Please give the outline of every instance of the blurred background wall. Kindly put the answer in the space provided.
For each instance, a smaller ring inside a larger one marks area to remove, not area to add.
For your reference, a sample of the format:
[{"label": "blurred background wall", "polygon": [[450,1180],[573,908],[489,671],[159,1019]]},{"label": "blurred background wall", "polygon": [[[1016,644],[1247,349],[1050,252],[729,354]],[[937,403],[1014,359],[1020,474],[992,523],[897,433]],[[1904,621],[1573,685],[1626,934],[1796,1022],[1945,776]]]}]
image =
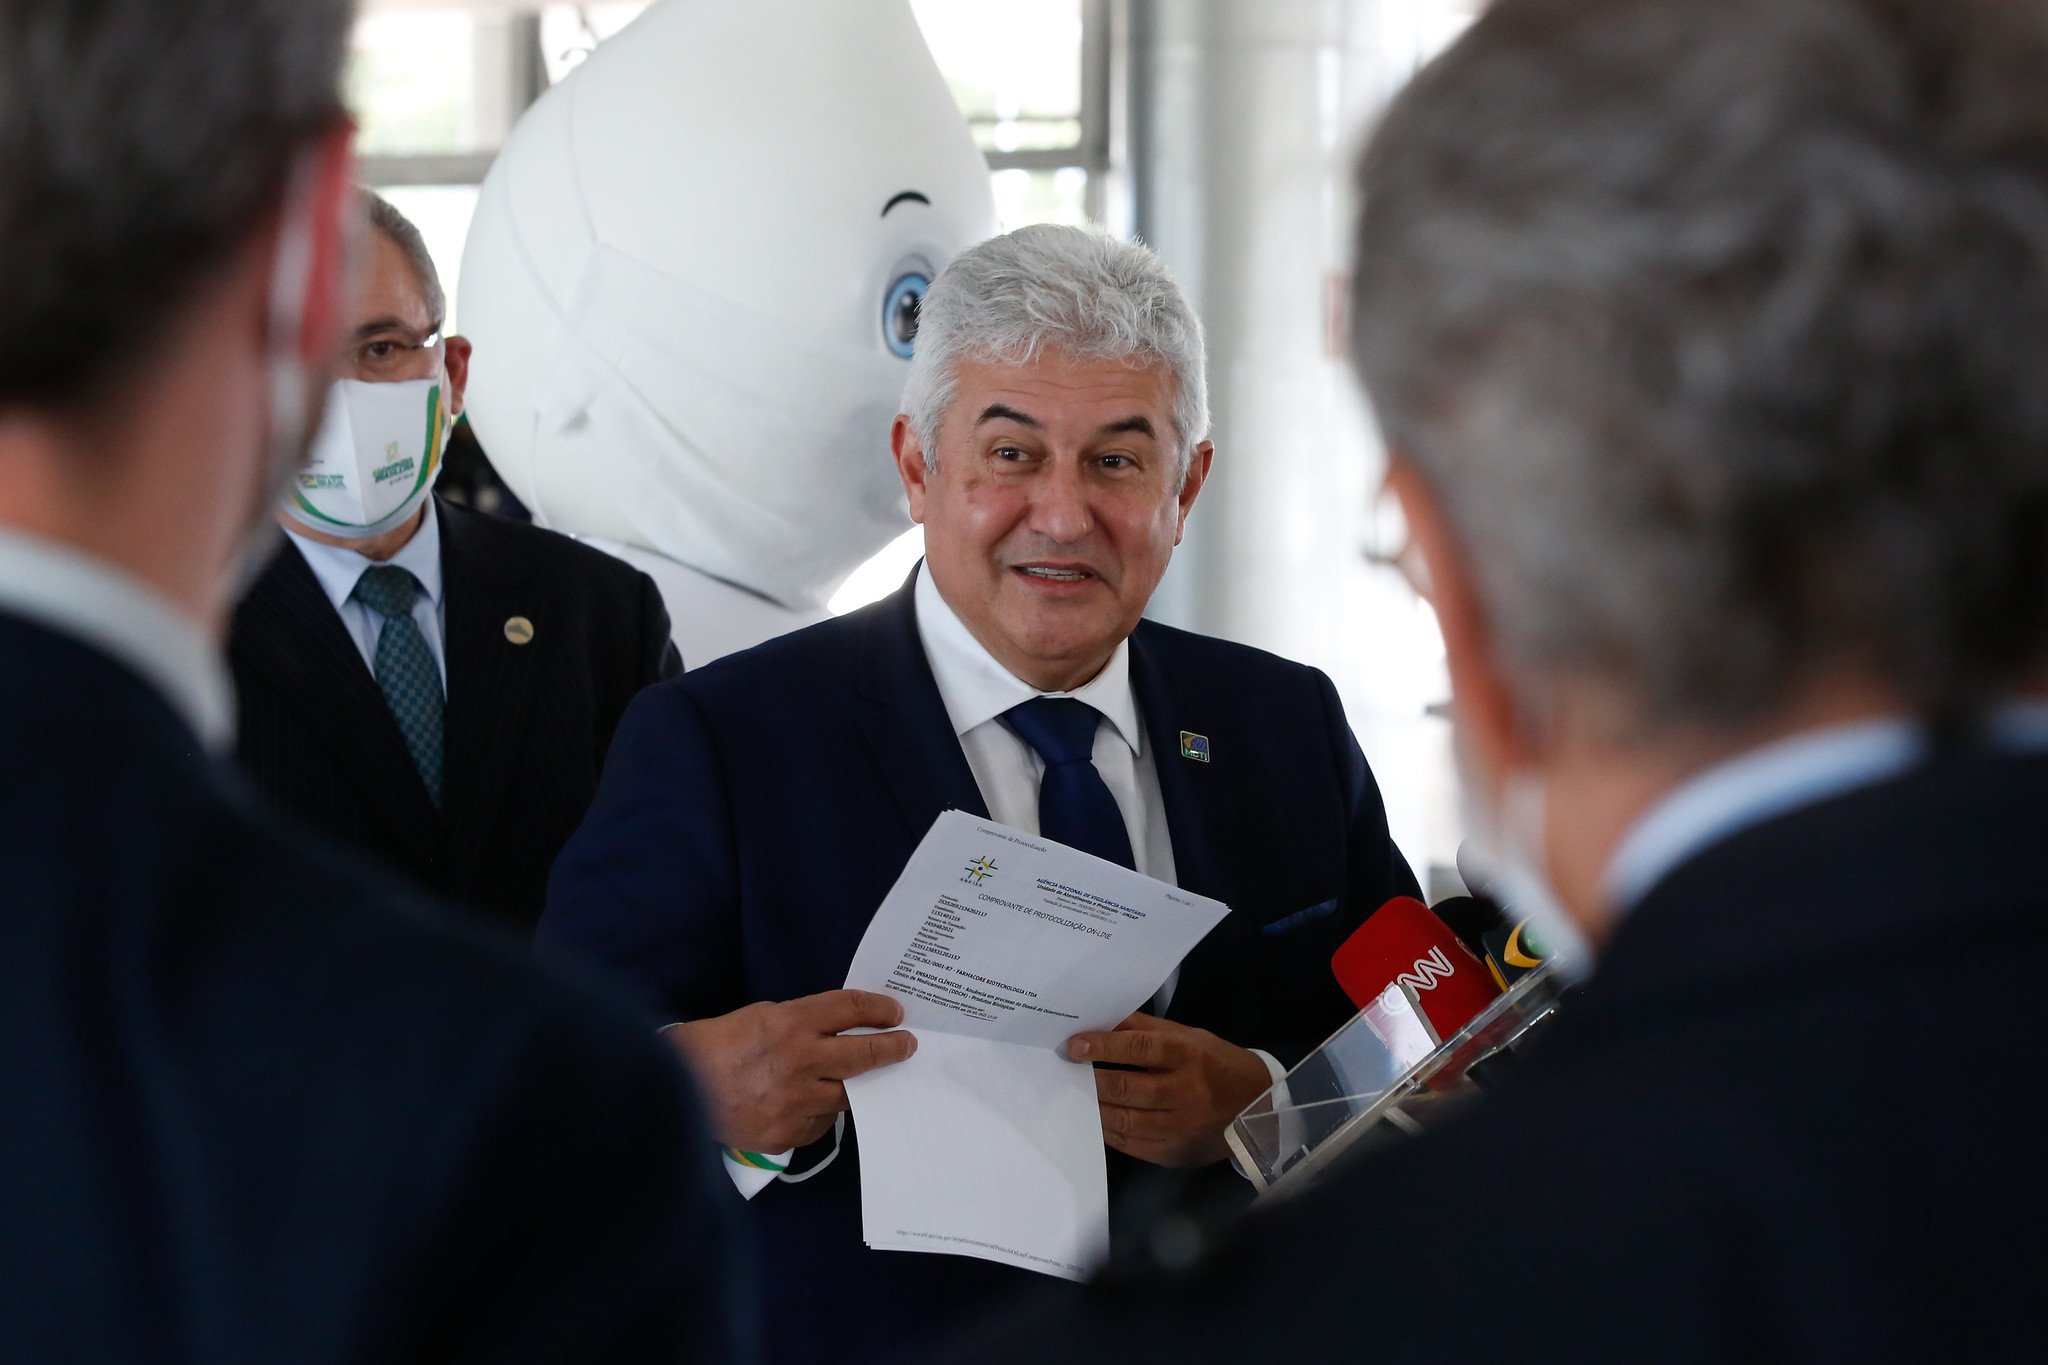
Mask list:
[{"label": "blurred background wall", "polygon": [[[1396,839],[1435,893],[1445,889],[1459,832],[1442,701],[1448,693],[1435,619],[1391,570],[1368,558],[1398,548],[1403,532],[1374,498],[1383,456],[1341,358],[1350,160],[1378,107],[1464,26],[1482,0],[909,0],[924,34],[985,156],[1002,225],[1093,222],[1152,243],[1187,287],[1208,328],[1218,466],[1151,614],[1171,623],[1253,644],[1320,666],[1334,678],[1386,796]],[[647,7],[646,0],[365,0],[349,75],[365,178],[420,225],[445,281],[455,282],[478,184],[517,117],[537,96]],[[891,590],[920,551],[914,530],[853,576],[832,604],[844,611]]]}]

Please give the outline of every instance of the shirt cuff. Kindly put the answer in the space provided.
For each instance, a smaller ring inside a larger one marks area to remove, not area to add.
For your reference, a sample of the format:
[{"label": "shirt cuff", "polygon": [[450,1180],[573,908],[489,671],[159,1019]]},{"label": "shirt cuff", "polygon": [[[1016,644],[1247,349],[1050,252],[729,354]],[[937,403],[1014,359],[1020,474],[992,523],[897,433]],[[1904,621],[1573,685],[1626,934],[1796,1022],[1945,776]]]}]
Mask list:
[{"label": "shirt cuff", "polygon": [[722,1149],[722,1163],[726,1173],[743,1198],[750,1200],[769,1184],[773,1183],[795,1154],[793,1150],[773,1154],[743,1153],[731,1148]]},{"label": "shirt cuff", "polygon": [[798,1148],[769,1155],[729,1147],[722,1150],[724,1169],[744,1199],[750,1200],[770,1183],[778,1181],[788,1184],[801,1183],[820,1173],[835,1162],[842,1149],[847,1115],[843,1112],[835,1117],[830,1149],[823,1158],[805,1170],[792,1174],[788,1168],[793,1162]]}]

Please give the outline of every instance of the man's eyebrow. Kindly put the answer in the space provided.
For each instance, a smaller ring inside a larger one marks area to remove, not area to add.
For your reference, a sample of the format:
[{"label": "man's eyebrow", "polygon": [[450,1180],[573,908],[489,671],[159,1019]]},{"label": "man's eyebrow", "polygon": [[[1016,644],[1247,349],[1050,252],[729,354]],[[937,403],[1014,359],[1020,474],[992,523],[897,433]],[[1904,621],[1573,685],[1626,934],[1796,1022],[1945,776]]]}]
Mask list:
[{"label": "man's eyebrow", "polygon": [[1098,429],[1098,437],[1127,433],[1138,433],[1156,439],[1156,431],[1149,419],[1142,415],[1132,415],[1106,424]]},{"label": "man's eyebrow", "polygon": [[925,194],[914,190],[906,190],[897,193],[888,200],[881,212],[881,216],[885,217],[897,204],[905,202],[914,202],[929,205],[931,201]]},{"label": "man's eyebrow", "polygon": [[[359,338],[365,338],[382,332],[395,331],[410,334],[419,331],[402,319],[388,315],[370,320],[356,329],[355,335]],[[430,337],[440,332],[442,324],[438,321],[429,325],[424,331],[418,333],[423,337]]]},{"label": "man's eyebrow", "polygon": [[989,406],[982,412],[975,423],[977,427],[992,421],[1001,420],[1009,420],[1030,428],[1037,428],[1041,425],[1038,420],[1023,412],[1003,404],[997,403]]}]

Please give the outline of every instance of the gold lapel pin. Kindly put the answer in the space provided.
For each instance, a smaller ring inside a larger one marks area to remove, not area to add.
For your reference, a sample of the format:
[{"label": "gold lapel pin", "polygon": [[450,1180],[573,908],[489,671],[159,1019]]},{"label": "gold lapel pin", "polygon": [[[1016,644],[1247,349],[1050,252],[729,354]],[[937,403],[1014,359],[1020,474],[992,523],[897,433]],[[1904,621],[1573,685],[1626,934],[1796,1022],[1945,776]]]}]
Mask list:
[{"label": "gold lapel pin", "polygon": [[1180,753],[1185,758],[1204,763],[1211,762],[1211,750],[1210,741],[1207,736],[1183,730],[1180,734]]},{"label": "gold lapel pin", "polygon": [[526,616],[516,615],[507,619],[503,628],[505,638],[515,645],[526,645],[534,639],[535,629],[532,622]]}]

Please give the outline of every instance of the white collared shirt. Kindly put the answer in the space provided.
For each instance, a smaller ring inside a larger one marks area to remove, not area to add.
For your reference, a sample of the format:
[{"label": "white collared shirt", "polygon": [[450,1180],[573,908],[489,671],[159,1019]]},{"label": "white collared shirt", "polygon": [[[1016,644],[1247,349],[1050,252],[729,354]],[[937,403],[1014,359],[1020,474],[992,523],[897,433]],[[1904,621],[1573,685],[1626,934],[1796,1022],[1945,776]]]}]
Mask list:
[{"label": "white collared shirt", "polygon": [[[1045,692],[1015,677],[981,645],[944,600],[925,565],[920,564],[913,596],[920,640],[952,726],[993,820],[1034,835],[1039,832],[1038,792],[1045,764],[1035,750],[999,720],[1007,709],[1039,696],[1073,698],[1096,708],[1109,723],[1098,725],[1092,759],[1122,814],[1139,873],[1177,886],[1171,839],[1154,758],[1146,739],[1129,677],[1129,643],[1124,639],[1097,675],[1071,693]],[[1164,1015],[1178,981],[1177,967],[1151,1000],[1152,1011]]]},{"label": "white collared shirt", "polygon": [[[1098,725],[1092,759],[1122,812],[1139,873],[1178,886],[1169,828],[1152,747],[1148,744],[1129,675],[1129,642],[1124,639],[1097,675],[1070,693],[1044,692],[1013,676],[976,640],[939,593],[926,565],[919,565],[914,600],[919,637],[951,722],[993,820],[1037,834],[1040,779],[1045,765],[1035,750],[999,720],[1008,708],[1041,695],[1081,700],[1102,713],[1109,723]],[[1164,1016],[1179,980],[1177,966],[1151,1000],[1152,1012]],[[1283,1081],[1286,1069],[1268,1052],[1239,1043],[1261,1059],[1275,1085]]]},{"label": "white collared shirt", "polygon": [[[352,595],[362,574],[377,563],[352,549],[311,540],[286,527],[286,535],[299,550],[337,612],[366,666],[374,673],[374,658],[383,618]],[[448,687],[445,654],[445,607],[437,511],[432,497],[425,503],[425,514],[417,531],[386,563],[409,570],[425,590],[414,599],[413,616],[440,673],[444,696]]]},{"label": "white collared shirt", "polygon": [[1015,677],[980,644],[943,599],[925,566],[920,566],[915,591],[915,613],[920,639],[953,727],[993,820],[1028,833],[1039,832],[1038,798],[1044,762],[1033,748],[999,720],[1008,709],[1039,696],[1071,698],[1088,704],[1108,720],[1097,728],[1092,759],[1121,811],[1139,872],[1172,885],[1176,882],[1173,851],[1154,759],[1149,750],[1129,676],[1129,644],[1123,640],[1096,677],[1069,693],[1044,692]]},{"label": "white collared shirt", "polygon": [[234,706],[231,682],[216,645],[172,603],[148,585],[112,565],[54,541],[0,529],[0,608],[81,640],[137,673],[165,697],[211,752],[222,753],[232,744],[234,729]]},{"label": "white collared shirt", "polygon": [[[1737,755],[1692,776],[1664,795],[1629,828],[1610,859],[1604,880],[1607,901],[1618,917],[1629,913],[1659,882],[1694,855],[1751,826],[1904,773],[1924,759],[1931,749],[1923,728],[1911,717],[1893,716],[1832,726],[1794,735]],[[2022,702],[1999,708],[1989,719],[1988,738],[1993,747],[2020,752],[2048,751],[2048,705]]]}]

